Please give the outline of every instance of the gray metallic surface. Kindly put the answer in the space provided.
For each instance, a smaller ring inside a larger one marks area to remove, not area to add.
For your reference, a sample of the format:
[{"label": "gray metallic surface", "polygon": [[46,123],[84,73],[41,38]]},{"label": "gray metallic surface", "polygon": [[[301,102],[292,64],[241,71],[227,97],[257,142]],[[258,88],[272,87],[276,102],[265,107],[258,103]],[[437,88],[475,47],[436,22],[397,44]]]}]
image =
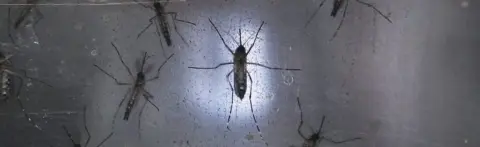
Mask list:
[{"label": "gray metallic surface", "polygon": [[[243,40],[254,34],[263,19],[266,23],[260,34],[260,38],[249,56],[249,60],[274,66],[302,68],[300,72],[273,71],[253,66],[248,67],[253,79],[253,106],[261,129],[266,141],[273,147],[301,146],[302,140],[296,131],[300,119],[295,97],[299,95],[303,105],[306,126],[301,130],[307,133],[320,125],[322,115],[326,115],[325,134],[339,140],[359,136],[364,140],[336,145],[323,141],[319,146],[348,147],[352,146],[367,147],[480,147],[480,132],[478,114],[480,101],[478,59],[480,42],[479,27],[480,4],[476,1],[428,0],[379,0],[373,1],[380,10],[390,14],[392,25],[368,8],[351,0],[345,22],[336,39],[328,42],[341,18],[329,17],[332,0],[328,1],[308,27],[304,28],[305,21],[321,1],[263,0],[233,1],[213,0],[192,0],[187,2],[175,2],[167,6],[167,10],[178,12],[178,18],[196,22],[196,27],[177,22],[180,32],[189,41],[187,47],[172,30],[173,47],[164,48],[166,54],[175,53],[174,58],[164,66],[159,80],[147,83],[147,88],[155,97],[154,103],[160,107],[160,113],[147,104],[141,120],[140,139],[138,131],[138,115],[143,99],[134,109],[129,122],[121,121],[122,107],[113,130],[116,134],[103,145],[112,147],[125,146],[170,146],[174,147],[197,146],[209,147],[218,146],[265,146],[258,135],[251,114],[248,99],[235,99],[230,126],[232,131],[225,130],[230,104],[230,92],[225,76],[232,67],[223,67],[216,70],[192,70],[186,66],[212,66],[222,62],[229,62],[232,58],[209,23],[210,17],[221,31],[231,48],[235,48],[235,43],[228,33],[238,40],[238,28],[243,28]],[[0,147],[33,146],[72,146],[60,125],[66,125],[71,131],[75,140],[85,142],[87,136],[83,129],[82,106],[87,105],[87,124],[92,136],[89,146],[96,146],[112,129],[111,121],[116,108],[129,87],[115,85],[114,81],[93,67],[95,63],[123,81],[131,81],[110,44],[112,40],[119,48],[127,65],[134,69],[135,60],[141,57],[143,50],[155,56],[147,61],[157,67],[165,60],[159,42],[153,27],[137,40],[137,35],[148,23],[148,19],[154,15],[153,11],[137,5],[122,6],[38,6],[44,17],[35,27],[35,35],[39,44],[35,44],[31,27],[19,32],[23,39],[22,46],[17,49],[13,61],[17,68],[27,69],[29,75],[45,80],[55,87],[51,88],[28,80],[21,98],[30,115],[42,127],[43,131],[37,130],[26,121],[14,100],[0,105]],[[7,6],[0,6],[0,40],[3,46],[10,42],[7,32]],[[146,76],[154,76],[153,71]]]}]

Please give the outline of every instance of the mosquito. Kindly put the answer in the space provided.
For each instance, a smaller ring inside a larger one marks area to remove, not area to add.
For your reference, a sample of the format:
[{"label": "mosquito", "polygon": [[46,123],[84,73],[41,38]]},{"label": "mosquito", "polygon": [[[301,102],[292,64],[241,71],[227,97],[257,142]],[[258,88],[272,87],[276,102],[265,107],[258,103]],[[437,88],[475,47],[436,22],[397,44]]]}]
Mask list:
[{"label": "mosquito", "polygon": [[[88,147],[89,142],[91,138],[91,136],[87,127],[86,118],[86,106],[84,106],[83,111],[83,119],[85,132],[87,133],[87,140],[84,147]],[[67,126],[62,125],[62,126],[66,133],[72,143],[74,147],[82,147],[80,143],[76,143],[73,139],[72,135],[71,134],[66,127]],[[99,147],[107,141],[114,133],[112,131],[108,136],[99,143],[96,147]]]},{"label": "mosquito", "polygon": [[[137,35],[137,39],[153,24],[155,23],[156,30],[157,34],[159,37],[163,35],[164,38],[166,43],[168,47],[172,46],[172,42],[170,32],[170,27],[167,20],[167,15],[171,16],[175,32],[177,33],[185,44],[188,45],[187,41],[185,39],[179,32],[177,28],[177,26],[175,22],[177,21],[196,26],[196,24],[192,22],[184,20],[178,19],[177,18],[177,12],[166,12],[166,11],[165,7],[169,4],[168,2],[169,0],[166,1],[166,4],[162,5],[160,1],[161,0],[153,0],[153,8],[140,3],[139,4],[146,8],[152,9],[155,13],[155,14],[156,15],[149,19],[149,24]],[[160,43],[163,50],[163,44],[161,40]],[[134,1],[138,3],[137,0],[134,0]]]},{"label": "mosquito", "polygon": [[[25,23],[26,18],[34,11],[38,14],[38,18],[36,18],[33,24],[34,27],[40,20],[44,18],[43,14],[38,9],[35,5],[36,4],[40,1],[38,0],[26,0],[26,4],[33,4],[31,5],[27,5],[20,11],[20,15],[19,16],[16,20],[13,26],[15,30],[19,30],[18,29],[21,25],[21,24]],[[9,25],[11,24],[10,20],[11,22],[11,9],[9,6],[8,11],[8,18],[7,22]],[[10,26],[8,27],[9,35],[9,36],[13,44],[14,43],[15,45],[15,41],[12,35],[10,30]]]},{"label": "mosquito", "polygon": [[124,102],[128,97],[128,101],[124,115],[123,120],[128,121],[131,112],[133,108],[141,95],[144,97],[146,101],[141,110],[139,114],[139,130],[140,128],[140,122],[141,124],[140,118],[144,109],[146,102],[148,102],[152,105],[159,111],[159,108],[150,100],[154,98],[154,96],[144,88],[147,82],[159,79],[160,71],[165,64],[172,58],[174,54],[172,54],[161,64],[157,70],[156,76],[149,79],[146,78],[145,73],[149,72],[151,68],[149,67],[144,70],[145,65],[146,61],[150,56],[147,55],[147,52],[144,53],[141,61],[140,68],[136,70],[138,71],[136,76],[133,75],[129,67],[124,62],[120,53],[113,42],[111,44],[115,50],[122,64],[128,72],[131,79],[135,81],[134,83],[121,82],[111,74],[102,69],[97,65],[93,65],[98,69],[111,78],[115,81],[117,85],[127,85],[132,86],[128,91],[126,95],[122,100],[118,106],[115,112],[114,117],[112,121],[112,126],[114,125],[118,112]]},{"label": "mosquito", "polygon": [[[218,29],[209,18],[209,21],[216,31],[223,43],[225,47],[226,47],[233,57],[233,62],[229,62],[221,63],[216,66],[212,67],[187,67],[193,69],[216,69],[222,66],[227,65],[233,65],[233,69],[226,75],[226,79],[229,84],[231,92],[231,103],[230,110],[227,122],[227,129],[230,130],[228,125],[230,121],[233,104],[233,93],[235,90],[235,95],[241,99],[239,100],[243,100],[245,94],[247,89],[247,75],[251,83],[250,88],[250,94],[249,96],[250,106],[253,118],[256,125],[256,128],[259,133],[262,140],[263,140],[263,136],[258,125],[253,109],[251,98],[252,96],[252,87],[253,81],[251,76],[247,69],[247,65],[252,65],[261,67],[273,70],[283,70],[298,71],[301,69],[286,68],[272,67],[258,63],[252,62],[247,62],[247,56],[250,52],[254,45],[258,37],[258,35],[264,23],[263,20],[257,31],[253,42],[247,51],[242,43],[241,36],[241,29],[239,29],[239,36],[240,40],[238,46],[235,51],[235,52],[226,44],[224,39],[220,33]],[[234,84],[233,88],[229,78],[232,73],[234,73]],[[268,143],[264,141],[267,146],[268,146]]]},{"label": "mosquito", "polygon": [[349,139],[338,141],[332,139],[321,134],[323,133],[322,130],[324,122],[326,118],[325,115],[322,117],[322,121],[319,128],[317,132],[316,132],[312,130],[313,134],[307,137],[301,132],[301,128],[303,125],[303,113],[302,108],[300,103],[300,99],[301,98],[297,97],[297,103],[299,107],[300,111],[300,123],[297,129],[298,134],[304,139],[304,143],[303,141],[302,147],[316,147],[318,143],[319,145],[323,139],[324,140],[336,144],[340,144],[362,139],[361,137],[357,137]]},{"label": "mosquito", "polygon": [[[4,102],[8,102],[9,99],[13,96],[15,96],[20,108],[28,122],[32,124],[33,126],[39,130],[43,129],[38,125],[31,118],[26,112],[26,110],[23,104],[20,99],[20,94],[24,84],[23,77],[30,79],[30,80],[38,82],[48,86],[48,87],[52,87],[51,85],[46,83],[46,82],[28,76],[25,70],[19,69],[14,69],[10,60],[10,59],[13,55],[12,54],[6,55],[4,53],[0,52],[0,85],[1,87],[0,92],[2,99],[0,99]],[[14,77],[18,79],[20,83],[16,89],[17,90],[14,89],[13,80]],[[22,72],[24,74],[22,75],[13,70],[18,70]]]},{"label": "mosquito", "polygon": [[[342,18],[333,35],[330,40],[331,41],[336,37],[338,32],[342,26],[345,18],[346,16],[347,9],[349,4],[349,0],[334,0],[333,4],[333,8],[331,12],[330,16],[335,18],[341,7],[344,6],[344,10],[343,13]],[[366,2],[361,0],[354,0],[357,2],[365,6],[372,8],[375,12],[379,13],[382,17],[390,23],[392,23],[388,16],[387,16],[378,9],[371,3]],[[309,18],[306,23],[304,27],[306,28],[310,23],[316,15],[321,7],[323,6],[326,1],[327,0],[323,0],[319,5],[314,12]]]}]

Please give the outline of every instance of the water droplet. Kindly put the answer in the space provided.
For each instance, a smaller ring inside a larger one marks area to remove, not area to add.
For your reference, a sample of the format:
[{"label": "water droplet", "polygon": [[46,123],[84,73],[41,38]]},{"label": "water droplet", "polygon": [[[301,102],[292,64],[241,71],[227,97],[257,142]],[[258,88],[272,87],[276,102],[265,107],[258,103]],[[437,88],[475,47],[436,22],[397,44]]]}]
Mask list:
[{"label": "water droplet", "polygon": [[94,56],[96,56],[98,53],[99,52],[95,49],[91,51],[91,55]]},{"label": "water droplet", "polygon": [[250,141],[253,140],[254,136],[253,135],[249,133],[249,134],[246,135],[245,138],[246,139]]},{"label": "water droplet", "polygon": [[464,8],[468,7],[469,6],[469,2],[467,1],[462,1],[461,3],[461,7]]},{"label": "water droplet", "polygon": [[284,84],[288,85],[289,87],[294,81],[294,79],[292,73],[289,71],[285,71],[287,72],[283,72],[282,75]]},{"label": "water droplet", "polygon": [[81,23],[77,23],[74,25],[74,29],[79,31],[83,29],[83,24]]}]

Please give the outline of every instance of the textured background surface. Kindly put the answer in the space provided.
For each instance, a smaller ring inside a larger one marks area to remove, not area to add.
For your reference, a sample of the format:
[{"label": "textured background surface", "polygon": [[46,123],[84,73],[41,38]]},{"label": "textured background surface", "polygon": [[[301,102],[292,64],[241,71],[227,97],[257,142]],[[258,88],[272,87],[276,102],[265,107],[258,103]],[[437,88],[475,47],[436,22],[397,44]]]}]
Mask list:
[{"label": "textured background surface", "polygon": [[[364,140],[338,145],[322,142],[321,146],[348,147],[352,146],[369,147],[447,147],[456,146],[475,147],[480,146],[480,132],[478,115],[480,111],[479,72],[478,62],[479,48],[480,3],[474,1],[450,0],[377,0],[373,1],[380,10],[389,14],[393,22],[389,23],[370,9],[351,0],[343,27],[335,40],[328,42],[341,18],[329,17],[332,1],[328,1],[308,27],[304,28],[305,22],[320,2],[316,0],[293,1],[289,0],[190,0],[186,2],[175,2],[168,5],[166,10],[178,12],[178,18],[196,22],[196,27],[178,22],[179,32],[188,40],[188,46],[172,31],[173,47],[164,48],[166,54],[176,53],[161,72],[160,80],[148,83],[146,87],[155,97],[154,103],[160,107],[160,113],[148,104],[143,114],[139,139],[138,118],[139,107],[135,108],[128,123],[119,119],[113,129],[115,135],[103,146],[174,146],[264,146],[258,135],[251,115],[248,100],[235,99],[230,126],[232,131],[225,130],[230,104],[230,92],[225,77],[231,67],[223,67],[216,70],[191,70],[186,66],[209,66],[231,61],[231,57],[207,20],[212,18],[232,48],[236,46],[233,38],[238,39],[237,29],[241,27],[243,40],[253,35],[262,21],[266,22],[248,60],[275,66],[301,68],[301,72],[272,71],[257,67],[249,67],[253,80],[253,106],[265,139],[272,146],[300,146],[302,141],[296,132],[300,114],[295,99],[298,94],[303,104],[305,123],[304,132],[309,133],[309,126],[316,128],[320,124],[322,115],[326,115],[325,135],[340,139],[361,136]],[[31,76],[45,80],[55,87],[51,88],[28,80],[21,97],[30,115],[44,130],[38,131],[26,121],[14,100],[0,106],[0,147],[27,146],[72,146],[60,125],[66,125],[71,131],[75,140],[85,142],[87,134],[83,131],[82,106],[87,105],[87,124],[92,135],[91,146],[96,146],[112,129],[111,121],[116,108],[128,87],[115,85],[113,81],[92,66],[97,64],[124,81],[130,80],[110,44],[115,42],[128,65],[133,69],[135,60],[141,57],[142,50],[154,55],[148,62],[158,67],[165,59],[157,36],[153,27],[137,40],[137,35],[148,23],[148,19],[154,15],[153,11],[137,5],[120,6],[38,6],[44,17],[35,27],[25,27],[13,33],[21,47],[16,49],[13,61],[17,68],[26,69]],[[0,6],[0,39],[3,49],[11,47],[7,32],[7,6]],[[18,16],[19,10],[13,7],[12,17]],[[146,76],[154,76],[154,71]]]}]

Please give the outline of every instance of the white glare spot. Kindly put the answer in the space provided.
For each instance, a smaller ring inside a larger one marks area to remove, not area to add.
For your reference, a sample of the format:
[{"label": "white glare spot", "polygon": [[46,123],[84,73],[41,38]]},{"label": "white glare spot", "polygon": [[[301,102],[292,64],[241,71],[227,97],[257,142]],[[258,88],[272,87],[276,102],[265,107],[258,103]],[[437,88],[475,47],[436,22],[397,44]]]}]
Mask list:
[{"label": "white glare spot", "polygon": [[464,143],[467,144],[468,143],[468,139],[464,139]]},{"label": "white glare spot", "polygon": [[284,84],[288,85],[289,87],[294,81],[294,79],[292,73],[289,71],[285,72],[283,72],[282,76],[284,80],[283,79]]},{"label": "white glare spot", "polygon": [[91,51],[91,55],[94,56],[96,56],[98,54],[97,49],[96,51],[95,49]]},{"label": "white glare spot", "polygon": [[32,86],[33,84],[30,82],[29,82],[25,85],[28,87]]},{"label": "white glare spot", "polygon": [[469,6],[469,2],[467,1],[462,1],[461,3],[461,7],[464,8],[468,7]]}]

